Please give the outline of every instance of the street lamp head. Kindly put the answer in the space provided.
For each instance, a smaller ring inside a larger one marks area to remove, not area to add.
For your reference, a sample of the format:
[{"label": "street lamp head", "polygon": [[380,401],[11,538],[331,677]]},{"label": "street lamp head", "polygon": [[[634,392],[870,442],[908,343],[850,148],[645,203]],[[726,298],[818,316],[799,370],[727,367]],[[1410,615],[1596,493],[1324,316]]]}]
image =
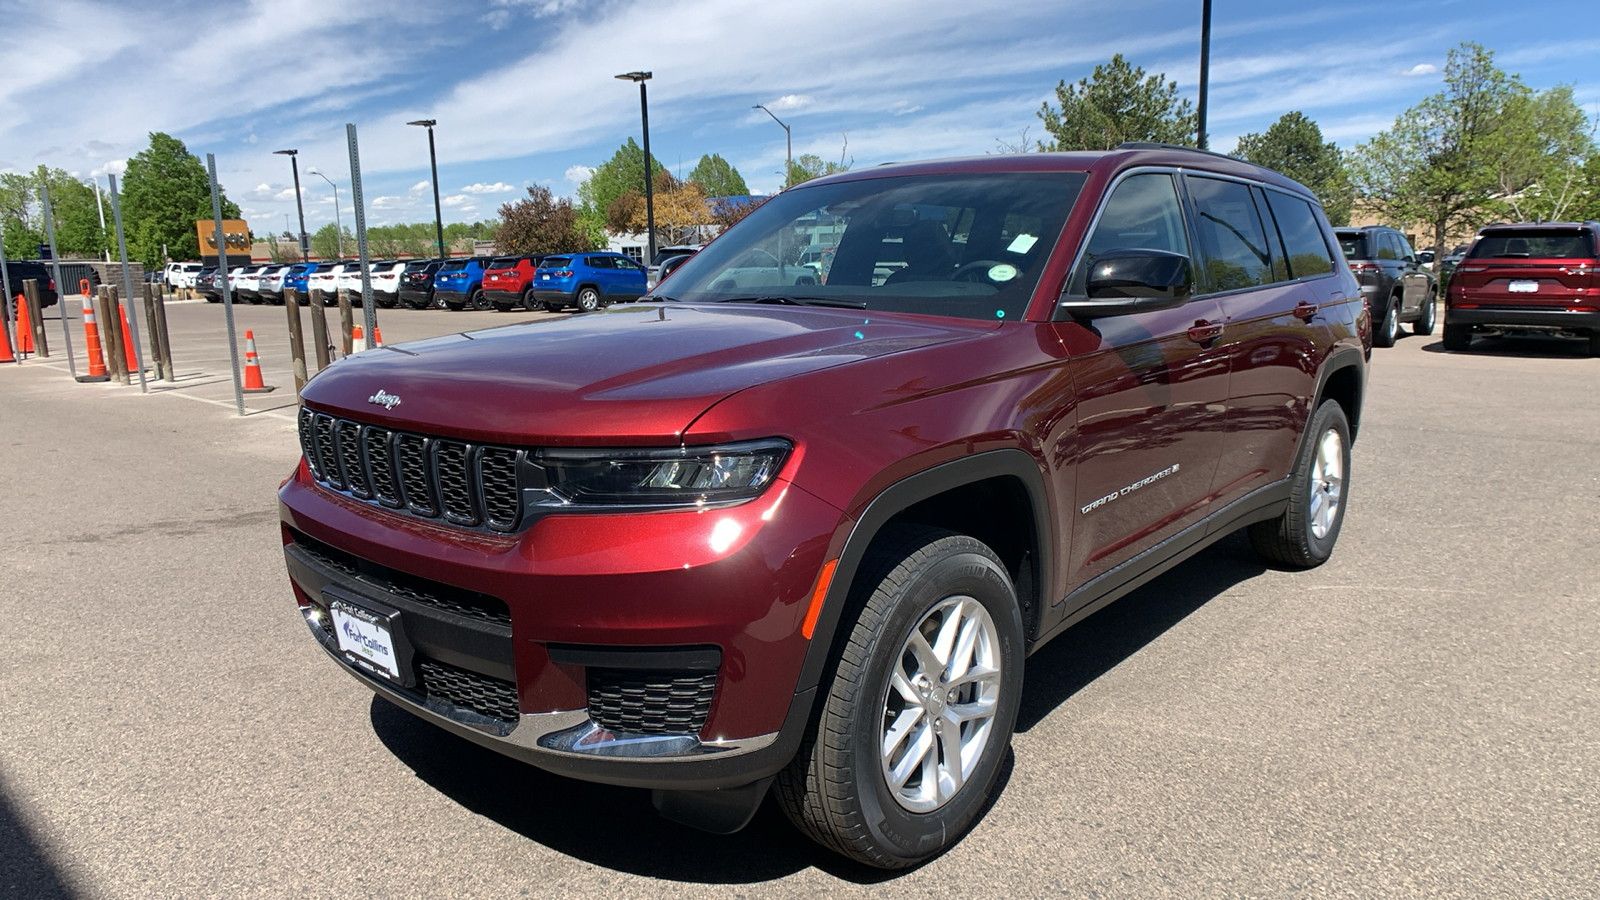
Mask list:
[{"label": "street lamp head", "polygon": [[273,151],[274,155],[285,155],[294,156],[298,153],[297,149],[288,149],[282,150]]},{"label": "street lamp head", "polygon": [[407,125],[416,126],[431,128],[437,124],[437,121],[433,119],[424,119],[407,122]]},{"label": "street lamp head", "polygon": [[614,76],[615,79],[630,81],[638,83],[651,79],[653,73],[642,71],[635,71]]}]

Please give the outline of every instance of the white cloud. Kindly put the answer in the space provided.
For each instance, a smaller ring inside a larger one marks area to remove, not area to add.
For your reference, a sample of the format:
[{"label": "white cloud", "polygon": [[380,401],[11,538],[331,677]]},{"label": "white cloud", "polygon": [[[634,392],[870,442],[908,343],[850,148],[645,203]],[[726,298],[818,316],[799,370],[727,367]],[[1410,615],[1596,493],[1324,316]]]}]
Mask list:
[{"label": "white cloud", "polygon": [[592,176],[594,169],[591,167],[583,165],[572,165],[567,168],[564,174],[566,180],[576,186],[581,184],[586,181]]},{"label": "white cloud", "polygon": [[1405,77],[1414,77],[1435,74],[1438,70],[1434,64],[1421,63],[1416,65],[1402,73]]},{"label": "white cloud", "polygon": [[91,171],[91,177],[100,177],[109,174],[119,175],[119,177],[125,173],[127,168],[127,159],[118,159],[109,161],[105,165],[96,168]]},{"label": "white cloud", "polygon": [[392,209],[402,205],[405,201],[401,197],[395,196],[381,196],[374,198],[371,202],[372,209]]},{"label": "white cloud", "polygon": [[421,193],[427,191],[431,186],[431,181],[425,179],[411,186],[408,192],[415,194]]},{"label": "white cloud", "polygon": [[444,197],[441,202],[442,206],[448,208],[456,208],[463,207],[471,203],[473,198],[469,195],[465,194],[458,194]]},{"label": "white cloud", "polygon": [[901,100],[892,104],[889,111],[892,115],[899,116],[920,111],[924,109],[924,105],[912,105],[907,101]]},{"label": "white cloud", "polygon": [[471,194],[487,194],[511,192],[517,190],[514,186],[500,182],[490,184],[476,183],[460,188],[463,192]]},{"label": "white cloud", "polygon": [[781,97],[764,105],[771,109],[779,111],[797,109],[814,104],[815,100],[812,96],[801,94],[789,94]]}]

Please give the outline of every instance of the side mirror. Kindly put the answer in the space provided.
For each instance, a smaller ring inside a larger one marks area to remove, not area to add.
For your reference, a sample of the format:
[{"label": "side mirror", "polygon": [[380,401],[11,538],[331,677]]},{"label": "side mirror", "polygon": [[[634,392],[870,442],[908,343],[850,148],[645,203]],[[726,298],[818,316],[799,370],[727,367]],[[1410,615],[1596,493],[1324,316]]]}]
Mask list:
[{"label": "side mirror", "polygon": [[1193,293],[1194,279],[1190,259],[1185,255],[1157,249],[1110,250],[1093,260],[1087,278],[1085,299],[1072,298],[1060,301],[1059,308],[1079,318],[1098,318],[1174,308],[1185,303]]}]

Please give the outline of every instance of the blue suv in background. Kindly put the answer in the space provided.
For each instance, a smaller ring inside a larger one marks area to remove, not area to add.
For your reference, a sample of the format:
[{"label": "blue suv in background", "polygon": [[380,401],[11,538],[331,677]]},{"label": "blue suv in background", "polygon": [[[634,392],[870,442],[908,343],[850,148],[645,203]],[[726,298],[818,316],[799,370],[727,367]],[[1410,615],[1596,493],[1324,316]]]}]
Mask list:
[{"label": "blue suv in background", "polygon": [[299,304],[303,306],[309,306],[310,300],[308,283],[310,274],[316,271],[323,264],[317,263],[302,263],[293,265],[283,280],[282,289],[286,291],[292,288],[298,292]]},{"label": "blue suv in background", "polygon": [[487,260],[477,258],[446,260],[436,273],[434,280],[434,300],[453,310],[460,310],[470,305],[473,309],[486,310],[492,308],[490,302],[483,294],[482,285]]},{"label": "blue suv in background", "polygon": [[581,311],[591,311],[612,303],[636,300],[647,291],[645,268],[629,257],[619,253],[598,252],[545,257],[534,275],[533,298],[551,312],[570,305]]}]

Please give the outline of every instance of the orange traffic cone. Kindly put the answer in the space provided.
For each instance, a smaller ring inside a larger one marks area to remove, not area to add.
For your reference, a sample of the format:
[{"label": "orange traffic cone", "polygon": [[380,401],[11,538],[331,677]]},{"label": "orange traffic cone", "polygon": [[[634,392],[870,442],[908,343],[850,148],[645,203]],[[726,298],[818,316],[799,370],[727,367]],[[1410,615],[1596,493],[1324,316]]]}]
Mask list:
[{"label": "orange traffic cone", "polygon": [[382,347],[383,343],[381,333],[381,328],[375,325],[374,328],[374,336],[373,347]]},{"label": "orange traffic cone", "polygon": [[85,330],[88,362],[88,374],[76,377],[79,382],[104,382],[109,380],[95,312],[90,295],[86,291],[82,295],[82,316]]},{"label": "orange traffic cone", "polygon": [[126,359],[126,370],[130,373],[138,375],[139,371],[136,347],[131,335],[129,324],[127,307],[119,303],[118,307],[121,314],[121,327]]},{"label": "orange traffic cone", "polygon": [[367,349],[361,325],[353,325],[352,329],[351,346],[351,350],[352,354],[361,352]]},{"label": "orange traffic cone", "polygon": [[276,386],[268,386],[264,385],[252,329],[246,331],[246,361],[243,392],[248,393],[264,393],[274,391]]},{"label": "orange traffic cone", "polygon": [[8,334],[7,323],[0,323],[0,363],[15,362],[17,361],[12,350]]},{"label": "orange traffic cone", "polygon": [[15,318],[18,340],[17,352],[27,354],[36,352],[32,331],[32,326],[27,304],[23,295],[19,293],[16,298],[16,310],[17,314]]}]

